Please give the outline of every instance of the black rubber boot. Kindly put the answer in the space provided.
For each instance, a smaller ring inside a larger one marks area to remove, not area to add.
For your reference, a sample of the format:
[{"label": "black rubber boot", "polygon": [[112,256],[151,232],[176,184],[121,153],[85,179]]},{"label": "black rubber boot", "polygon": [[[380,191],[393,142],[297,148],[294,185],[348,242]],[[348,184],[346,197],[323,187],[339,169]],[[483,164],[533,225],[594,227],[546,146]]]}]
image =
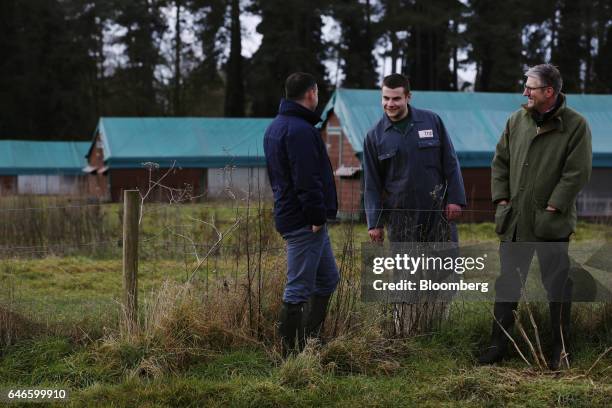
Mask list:
[{"label": "black rubber boot", "polygon": [[326,317],[329,300],[332,295],[319,296],[315,295],[310,298],[308,308],[309,313],[308,316],[306,328],[306,333],[307,337],[312,337],[320,340],[323,325]]},{"label": "black rubber boot", "polygon": [[481,364],[491,364],[502,361],[506,355],[509,340],[500,325],[508,332],[511,330],[514,323],[514,316],[513,312],[519,303],[513,302],[496,302],[494,306],[494,315],[495,319],[492,326],[491,345],[478,357],[478,362]]},{"label": "black rubber boot", "polygon": [[550,370],[555,371],[559,370],[564,353],[568,353],[570,329],[571,306],[571,302],[550,302],[549,306],[553,338],[552,351],[549,363]]},{"label": "black rubber boot", "polygon": [[283,359],[294,353],[298,353],[303,350],[305,342],[304,320],[303,309],[303,303],[293,304],[283,302],[280,313],[279,330],[279,335],[281,338],[282,351]]}]

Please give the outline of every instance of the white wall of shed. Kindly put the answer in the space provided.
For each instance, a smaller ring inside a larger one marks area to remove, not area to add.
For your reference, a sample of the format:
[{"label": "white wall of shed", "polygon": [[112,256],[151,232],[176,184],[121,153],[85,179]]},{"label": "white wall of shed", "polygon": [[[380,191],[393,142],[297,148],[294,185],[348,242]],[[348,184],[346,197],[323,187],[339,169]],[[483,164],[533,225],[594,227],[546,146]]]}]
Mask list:
[{"label": "white wall of shed", "polygon": [[81,176],[71,175],[17,175],[17,190],[18,194],[49,195],[77,195],[80,193],[79,184],[81,180]]},{"label": "white wall of shed", "polygon": [[272,198],[272,193],[268,177],[266,168],[262,167],[244,167],[240,168],[236,167],[227,167],[225,168],[209,168],[207,172],[207,196],[211,198],[230,199],[243,199],[247,197],[250,191],[251,200],[256,200],[259,196],[259,191],[264,199],[268,199]]}]

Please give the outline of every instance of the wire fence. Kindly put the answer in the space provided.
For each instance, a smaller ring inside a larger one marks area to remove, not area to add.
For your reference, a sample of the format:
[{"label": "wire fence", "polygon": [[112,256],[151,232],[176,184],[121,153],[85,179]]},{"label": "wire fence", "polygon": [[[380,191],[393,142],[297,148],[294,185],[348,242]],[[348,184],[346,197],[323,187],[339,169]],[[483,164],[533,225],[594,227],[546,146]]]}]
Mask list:
[{"label": "wire fence", "polygon": [[[3,344],[33,333],[68,333],[74,336],[102,336],[110,328],[116,327],[123,314],[122,272],[123,268],[123,210],[120,204],[86,203],[55,199],[24,199],[0,200],[0,332]],[[270,203],[233,201],[213,204],[143,204],[140,222],[138,272],[138,294],[144,315],[149,306],[160,301],[157,297],[166,284],[187,285],[202,299],[217,299],[234,312],[233,318],[241,321],[259,336],[270,334],[284,285],[286,265],[286,245],[274,226],[273,210]],[[356,319],[359,303],[360,243],[369,241],[367,226],[358,215],[330,225],[330,236],[342,277],[332,315],[332,330],[339,331],[358,326]],[[612,229],[606,219],[579,223],[575,239],[600,244],[612,238]],[[459,238],[464,241],[498,242],[492,223],[471,223],[458,220]],[[401,210],[417,214],[428,213],[443,220],[443,211]],[[493,215],[491,211],[465,210],[466,214],[476,211]]]}]

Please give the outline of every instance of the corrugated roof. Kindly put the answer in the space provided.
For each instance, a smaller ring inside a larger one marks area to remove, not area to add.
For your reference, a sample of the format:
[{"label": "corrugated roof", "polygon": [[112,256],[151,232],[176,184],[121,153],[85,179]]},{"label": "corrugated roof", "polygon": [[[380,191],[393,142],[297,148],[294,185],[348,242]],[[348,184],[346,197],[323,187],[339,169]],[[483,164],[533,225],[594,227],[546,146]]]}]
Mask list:
[{"label": "corrugated roof", "polygon": [[30,141],[0,140],[0,175],[36,174],[82,174],[81,170],[86,164],[85,156],[90,146],[89,142],[40,141]]},{"label": "corrugated roof", "polygon": [[[481,93],[426,91],[412,91],[411,104],[418,108],[432,110],[441,117],[448,131],[463,167],[489,167],[497,143],[510,114],[519,109],[521,104],[525,103],[525,97],[519,94],[495,93]],[[339,118],[342,129],[358,156],[362,153],[363,141],[367,132],[380,118],[383,113],[380,100],[380,90],[337,89],[322,113],[325,121],[332,110]],[[591,128],[593,139],[593,167],[612,167],[612,95],[595,95],[567,94],[568,105],[585,116]]]},{"label": "corrugated roof", "polygon": [[266,128],[272,120],[271,118],[118,118],[104,117],[99,120],[98,129],[104,148],[104,162],[115,168],[131,168],[142,167],[143,162],[155,162],[164,167],[170,165],[176,160],[176,167],[223,167],[227,165],[246,166],[265,166],[263,150],[263,137]]}]

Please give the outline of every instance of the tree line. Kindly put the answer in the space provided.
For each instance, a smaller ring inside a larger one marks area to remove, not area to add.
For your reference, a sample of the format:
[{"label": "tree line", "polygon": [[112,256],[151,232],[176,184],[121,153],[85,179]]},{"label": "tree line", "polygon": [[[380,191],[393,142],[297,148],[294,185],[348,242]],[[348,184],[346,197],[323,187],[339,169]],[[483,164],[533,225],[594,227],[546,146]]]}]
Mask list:
[{"label": "tree line", "polygon": [[[379,85],[381,69],[408,74],[414,90],[466,90],[505,92],[520,92],[525,66],[549,61],[560,67],[565,83],[565,93],[612,93],[612,0],[333,0],[4,0],[0,4],[0,138],[33,139],[89,139],[99,116],[185,116],[272,117],[276,112],[284,78],[293,71],[308,71],[321,78],[320,92],[323,103],[335,87],[374,88]],[[259,48],[247,59],[242,54],[246,34],[240,18],[244,12],[260,17],[255,31],[262,37]],[[323,35],[324,21],[333,21],[339,32],[331,41]],[[467,65],[476,72],[474,83],[462,81],[458,72]],[[341,76],[328,72],[331,65],[339,69]]]}]

